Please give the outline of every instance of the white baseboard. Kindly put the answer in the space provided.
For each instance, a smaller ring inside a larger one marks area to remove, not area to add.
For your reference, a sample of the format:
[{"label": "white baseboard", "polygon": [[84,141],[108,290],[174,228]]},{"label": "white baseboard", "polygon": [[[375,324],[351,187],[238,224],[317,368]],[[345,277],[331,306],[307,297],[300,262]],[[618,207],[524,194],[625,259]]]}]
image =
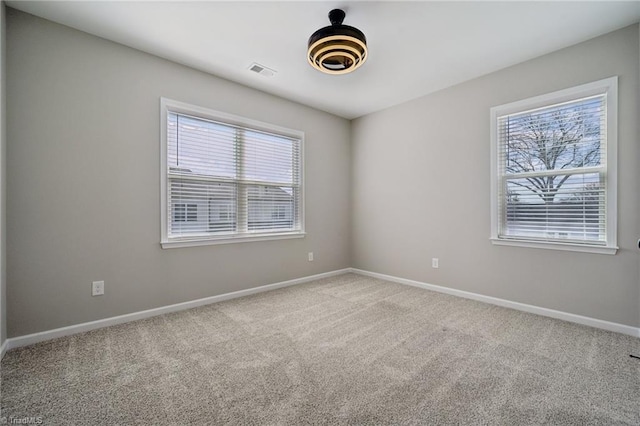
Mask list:
[{"label": "white baseboard", "polygon": [[354,268],[350,268],[351,272],[384,280],[422,288],[429,290],[500,306],[553,318],[606,330],[620,333],[636,337],[640,337],[640,328],[593,318],[536,306],[483,295],[479,294],[455,289],[387,275]]},{"label": "white baseboard", "polygon": [[106,327],[188,309],[263,292],[342,274],[350,272],[350,268],[342,269],[295,279],[262,286],[195,300],[166,306],[132,313],[98,320],[55,329],[7,339],[2,346],[2,355],[7,351],[15,348],[29,345],[44,341]]},{"label": "white baseboard", "polygon": [[171,305],[64,327],[7,339],[0,347],[0,360],[8,350],[66,336],[106,327],[179,311],[281,288],[342,274],[350,272],[443,293],[522,311],[616,332],[640,338],[640,328],[606,321],[550,309],[474,293],[373,272],[354,268],[346,268],[338,270],[243,290]]}]

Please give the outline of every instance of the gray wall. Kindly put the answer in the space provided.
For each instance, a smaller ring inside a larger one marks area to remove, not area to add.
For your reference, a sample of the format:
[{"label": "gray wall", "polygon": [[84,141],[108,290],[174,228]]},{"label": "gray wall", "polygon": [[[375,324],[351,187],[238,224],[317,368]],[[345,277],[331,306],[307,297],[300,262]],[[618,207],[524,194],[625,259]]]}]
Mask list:
[{"label": "gray wall", "polygon": [[[638,140],[639,28],[635,25],[594,39],[356,120],[352,123],[353,193],[352,209],[353,267],[634,326],[640,325],[640,286],[637,249],[640,169]],[[618,240],[620,249],[615,256],[502,246],[490,244],[489,113],[490,107],[608,77],[619,75],[619,135]],[[440,269],[431,269],[431,257],[440,258]]]},{"label": "gray wall", "polygon": [[[7,197],[7,265],[8,337],[12,337],[349,267],[350,127],[349,121],[202,73],[195,70],[8,8],[7,93],[8,98]],[[304,131],[306,156],[306,238],[162,250],[160,244],[159,100],[161,96]],[[106,280],[106,295],[91,298],[90,285],[93,280]],[[315,253],[315,262],[306,260],[309,250]]]},{"label": "gray wall", "polygon": [[0,346],[4,343],[7,337],[6,306],[6,231],[5,213],[6,209],[5,205],[6,183],[6,111],[6,62],[5,58],[6,46],[6,30],[5,7],[4,2],[0,0]]}]

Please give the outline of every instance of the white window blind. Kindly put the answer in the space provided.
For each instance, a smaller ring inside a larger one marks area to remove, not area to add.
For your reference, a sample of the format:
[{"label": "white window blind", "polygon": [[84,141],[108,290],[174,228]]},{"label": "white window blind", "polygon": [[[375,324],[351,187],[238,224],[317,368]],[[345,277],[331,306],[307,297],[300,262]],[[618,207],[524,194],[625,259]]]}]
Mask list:
[{"label": "white window blind", "polygon": [[524,241],[590,247],[611,247],[615,245],[615,217],[614,188],[611,181],[612,170],[608,148],[612,145],[608,136],[616,132],[609,132],[612,95],[608,84],[594,90],[593,83],[588,90],[570,90],[519,103],[515,106],[497,107],[506,111],[492,111],[495,129],[494,141],[497,170],[493,203],[496,207],[494,239],[505,241]]},{"label": "white window blind", "polygon": [[257,128],[236,123],[248,120],[233,116],[218,117],[222,114],[200,109],[190,111],[182,104],[177,108],[171,108],[171,101],[166,101],[167,107],[163,108],[166,120],[166,188],[163,242],[180,241],[215,241],[303,233],[302,208],[302,137],[297,133],[282,134],[268,129],[269,125],[255,122]]}]

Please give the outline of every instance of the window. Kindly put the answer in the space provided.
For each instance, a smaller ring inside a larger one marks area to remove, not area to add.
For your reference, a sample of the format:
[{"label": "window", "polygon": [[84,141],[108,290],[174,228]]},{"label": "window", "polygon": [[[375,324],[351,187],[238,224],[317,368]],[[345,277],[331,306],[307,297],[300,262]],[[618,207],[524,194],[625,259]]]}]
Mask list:
[{"label": "window", "polygon": [[617,76],[604,80],[497,107],[491,108],[492,174],[492,242],[496,244],[616,254],[616,244]]},{"label": "window", "polygon": [[162,230],[161,241],[164,248],[240,241],[303,237],[303,184],[302,179],[303,133],[166,99],[161,99],[162,139],[162,203],[161,210]]}]

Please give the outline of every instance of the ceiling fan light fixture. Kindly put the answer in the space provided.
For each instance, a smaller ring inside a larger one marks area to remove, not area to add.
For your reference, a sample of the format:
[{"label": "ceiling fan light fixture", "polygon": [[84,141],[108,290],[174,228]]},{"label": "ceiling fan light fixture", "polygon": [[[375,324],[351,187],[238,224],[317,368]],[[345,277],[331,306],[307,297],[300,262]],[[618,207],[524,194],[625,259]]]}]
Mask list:
[{"label": "ceiling fan light fixture", "polygon": [[329,19],[332,25],[320,29],[313,33],[309,39],[307,57],[311,66],[324,73],[336,75],[350,73],[360,67],[367,60],[367,49],[366,38],[363,32],[356,28],[342,24],[346,14],[342,9],[335,9],[329,12]]}]

